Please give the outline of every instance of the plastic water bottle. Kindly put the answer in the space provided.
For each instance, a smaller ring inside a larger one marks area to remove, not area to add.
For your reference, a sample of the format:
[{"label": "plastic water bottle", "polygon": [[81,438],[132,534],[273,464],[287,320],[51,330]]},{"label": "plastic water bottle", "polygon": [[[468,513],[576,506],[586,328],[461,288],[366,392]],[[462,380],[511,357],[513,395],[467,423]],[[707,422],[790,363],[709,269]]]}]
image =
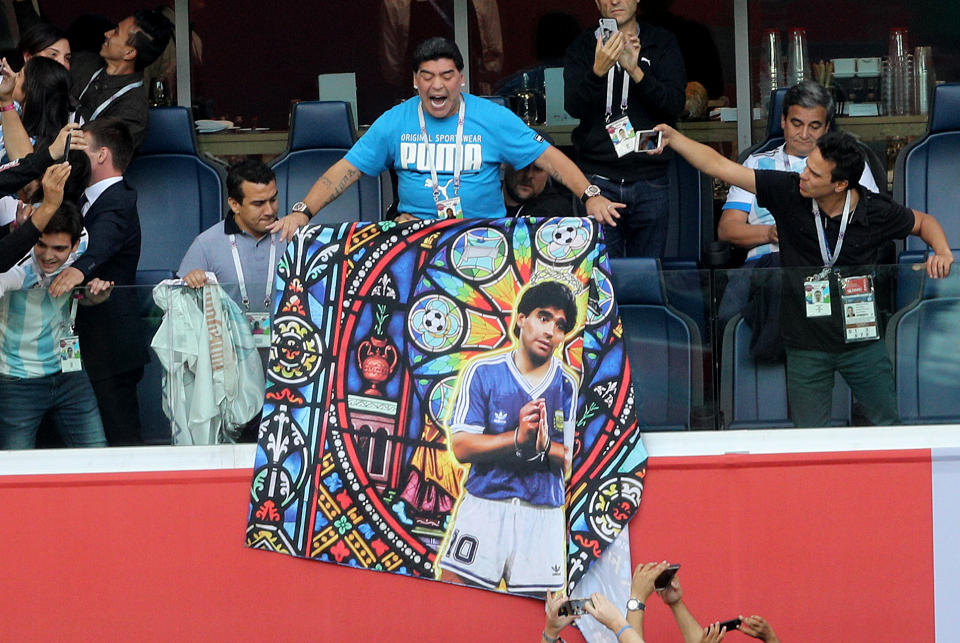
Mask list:
[{"label": "plastic water bottle", "polygon": [[522,75],[522,83],[520,91],[516,94],[517,104],[517,112],[521,119],[528,125],[532,125],[537,123],[539,117],[537,99],[537,94],[530,86],[529,74],[525,71]]},{"label": "plastic water bottle", "polygon": [[789,46],[787,68],[787,82],[788,86],[793,86],[806,79],[810,78],[810,63],[805,29],[799,28],[791,28],[789,38]]},{"label": "plastic water bottle", "polygon": [[759,80],[760,104],[764,111],[768,109],[771,92],[784,86],[784,78],[781,46],[778,29],[768,29],[764,33]]}]

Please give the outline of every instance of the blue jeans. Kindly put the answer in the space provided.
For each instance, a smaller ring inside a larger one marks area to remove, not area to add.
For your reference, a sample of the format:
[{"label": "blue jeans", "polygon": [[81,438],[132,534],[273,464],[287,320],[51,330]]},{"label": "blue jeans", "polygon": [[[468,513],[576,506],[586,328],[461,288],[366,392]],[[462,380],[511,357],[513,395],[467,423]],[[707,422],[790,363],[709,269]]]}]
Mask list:
[{"label": "blue jeans", "polygon": [[609,257],[652,257],[661,258],[665,252],[669,211],[669,190],[670,182],[668,177],[630,182],[622,182],[618,180],[610,180],[594,174],[589,180],[601,188],[602,195],[614,202],[625,203],[627,207],[620,210],[621,215],[616,227],[604,225],[604,235]]},{"label": "blue jeans", "polygon": [[50,409],[54,421],[67,447],[105,447],[107,444],[95,396],[86,372],[80,371],[33,378],[14,378],[0,375],[0,449],[23,449],[34,448],[39,425],[46,412]]}]

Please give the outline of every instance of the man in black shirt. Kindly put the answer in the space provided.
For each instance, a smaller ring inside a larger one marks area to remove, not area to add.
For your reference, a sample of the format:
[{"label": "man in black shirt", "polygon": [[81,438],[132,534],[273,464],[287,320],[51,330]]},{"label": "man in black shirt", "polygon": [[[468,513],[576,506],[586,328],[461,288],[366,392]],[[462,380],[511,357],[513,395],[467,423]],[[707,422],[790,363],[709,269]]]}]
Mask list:
[{"label": "man in black shirt", "polygon": [[535,217],[580,216],[577,207],[578,201],[574,195],[563,186],[557,187],[553,185],[546,171],[533,165],[518,170],[506,164],[502,164],[504,173],[502,187],[507,217]]},{"label": "man in black shirt", "polygon": [[145,137],[148,118],[147,90],[144,86],[143,70],[161,55],[171,38],[172,26],[159,10],[142,10],[122,20],[114,29],[107,32],[99,56],[86,52],[78,52],[72,57],[73,95],[78,102],[77,113],[84,123],[102,117],[116,118],[124,122],[133,136],[135,149],[141,145]]},{"label": "man in black shirt", "polygon": [[[932,215],[905,208],[885,196],[860,190],[857,182],[863,171],[864,160],[852,136],[843,132],[830,132],[819,138],[802,173],[749,169],[682,135],[666,125],[659,125],[665,146],[669,146],[703,172],[756,194],[759,205],[768,209],[776,220],[783,269],[782,334],[787,356],[788,396],[792,421],[798,426],[826,426],[830,417],[830,397],[835,371],[839,371],[863,406],[867,418],[876,425],[899,422],[892,368],[880,335],[872,283],[878,248],[886,241],[916,234],[934,250],[925,263],[929,278],[947,277],[954,259],[942,228]],[[852,305],[854,315],[847,317],[843,311]]]},{"label": "man in black shirt", "polygon": [[[619,30],[604,41],[599,29],[586,31],[568,48],[564,66],[565,110],[580,121],[571,137],[577,153],[577,164],[593,185],[612,201],[627,204],[615,225],[604,225],[605,240],[611,256],[662,256],[666,247],[669,194],[668,158],[632,150],[633,132],[649,129],[658,122],[673,123],[684,108],[686,80],[682,55],[675,36],[665,30],[637,20],[637,0],[596,0],[602,17],[616,20]],[[626,136],[618,134],[622,127]]]}]

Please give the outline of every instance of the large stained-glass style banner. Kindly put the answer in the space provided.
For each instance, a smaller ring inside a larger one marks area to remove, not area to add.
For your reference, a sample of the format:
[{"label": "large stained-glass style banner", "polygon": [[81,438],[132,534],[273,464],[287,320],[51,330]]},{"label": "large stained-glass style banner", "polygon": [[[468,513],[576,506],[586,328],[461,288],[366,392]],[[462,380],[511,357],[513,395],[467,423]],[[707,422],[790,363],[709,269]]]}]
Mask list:
[{"label": "large stained-glass style banner", "polygon": [[520,594],[540,594],[548,588],[572,588],[636,512],[644,485],[646,453],[638,430],[631,379],[606,256],[598,227],[589,219],[554,218],[363,224],[305,227],[288,246],[279,268],[266,396],[254,470],[246,542],[251,547],[363,568],[445,580]]}]

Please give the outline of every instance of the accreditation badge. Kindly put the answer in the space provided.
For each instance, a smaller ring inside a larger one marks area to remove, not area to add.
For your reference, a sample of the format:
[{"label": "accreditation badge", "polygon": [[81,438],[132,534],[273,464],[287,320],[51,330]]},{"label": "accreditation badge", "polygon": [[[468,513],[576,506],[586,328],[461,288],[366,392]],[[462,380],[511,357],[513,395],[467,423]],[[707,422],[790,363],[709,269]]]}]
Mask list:
[{"label": "accreditation badge", "polygon": [[830,284],[828,273],[822,272],[815,276],[807,277],[804,282],[804,294],[806,315],[808,318],[830,316],[831,314],[831,301]]},{"label": "accreditation badge", "polygon": [[611,122],[606,125],[607,132],[613,144],[618,157],[622,157],[628,154],[636,151],[636,133],[628,117],[625,116],[617,120]]},{"label": "accreditation badge", "polygon": [[79,340],[78,336],[68,336],[61,339],[59,343],[60,353],[59,359],[61,371],[64,373],[82,371],[82,363]]},{"label": "accreditation badge", "polygon": [[849,343],[875,340],[879,338],[879,331],[875,295],[872,276],[866,275],[840,278],[841,299],[845,342]]},{"label": "accreditation badge", "polygon": [[271,344],[270,314],[265,312],[261,313],[247,312],[245,316],[250,326],[255,348],[268,348]]},{"label": "accreditation badge", "polygon": [[436,203],[437,211],[437,215],[439,219],[463,218],[463,212],[460,197],[454,197],[449,199],[439,200]]}]

